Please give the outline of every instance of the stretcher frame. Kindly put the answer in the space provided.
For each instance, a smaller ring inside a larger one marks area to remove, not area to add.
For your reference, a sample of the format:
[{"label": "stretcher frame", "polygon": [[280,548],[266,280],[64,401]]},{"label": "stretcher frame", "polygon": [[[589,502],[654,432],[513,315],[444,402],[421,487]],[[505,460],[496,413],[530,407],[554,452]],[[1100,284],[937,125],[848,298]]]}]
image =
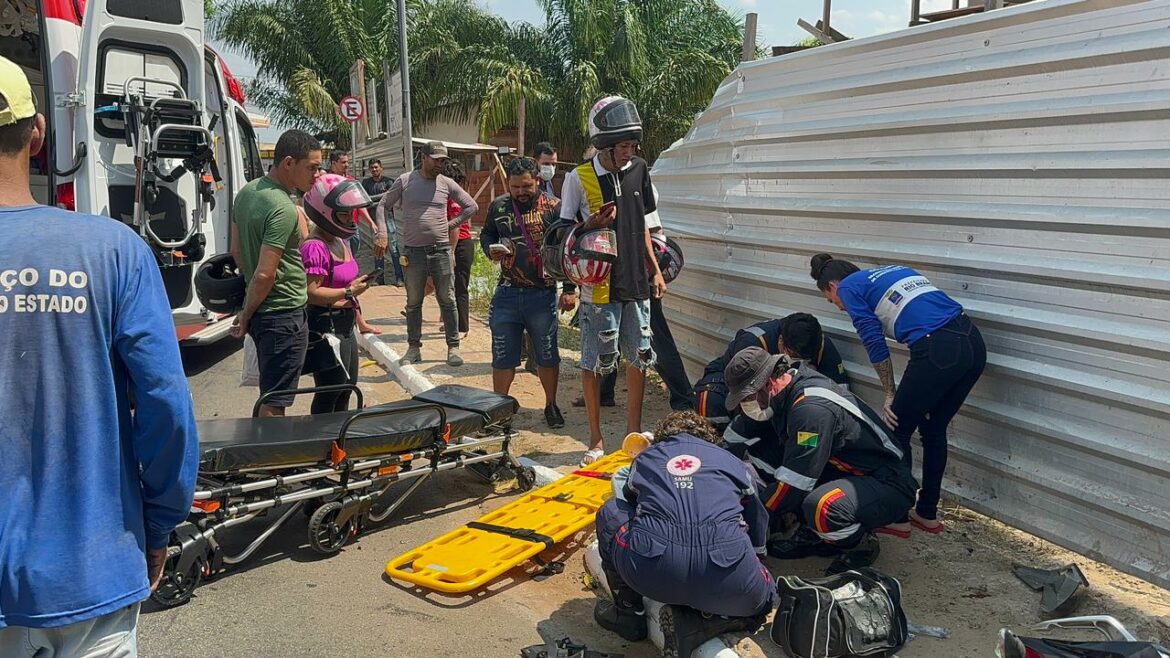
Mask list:
[{"label": "stretcher frame", "polygon": [[[509,474],[515,477],[520,492],[533,488],[535,473],[517,462],[510,452],[510,442],[516,435],[509,420],[483,429],[493,433],[484,437],[450,437],[445,408],[437,403],[421,403],[407,409],[365,409],[362,393],[356,386],[344,384],[266,393],[254,404],[253,418],[258,416],[260,406],[273,396],[349,391],[355,394],[357,409],[344,421],[328,455],[314,463],[269,468],[243,469],[230,473],[233,477],[199,474],[190,517],[173,531],[161,583],[150,599],[162,607],[173,607],[188,602],[201,582],[245,560],[301,510],[308,517],[309,547],[325,556],[335,554],[350,540],[372,525],[385,521],[435,473],[466,467],[487,482],[495,482]],[[350,428],[359,421],[432,409],[437,417],[431,445],[369,458],[347,459],[344,447]],[[252,521],[283,505],[289,505],[246,548],[230,556],[216,538],[220,532]],[[392,485],[405,481],[414,481],[381,510],[373,510]]]}]

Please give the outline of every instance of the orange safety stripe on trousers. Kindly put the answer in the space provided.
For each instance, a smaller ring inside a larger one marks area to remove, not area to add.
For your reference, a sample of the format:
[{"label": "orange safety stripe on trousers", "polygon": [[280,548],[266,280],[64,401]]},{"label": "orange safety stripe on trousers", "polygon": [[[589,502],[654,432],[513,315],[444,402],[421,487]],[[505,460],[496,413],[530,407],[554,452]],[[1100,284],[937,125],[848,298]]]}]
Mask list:
[{"label": "orange safety stripe on trousers", "polygon": [[698,412],[700,416],[706,417],[707,415],[706,409],[707,403],[707,391],[704,391],[699,394],[698,405]]},{"label": "orange safety stripe on trousers", "polygon": [[815,516],[815,526],[818,533],[822,534],[826,534],[830,532],[828,525],[828,512],[831,505],[838,500],[846,496],[840,488],[836,488],[823,495],[817,504]]},{"label": "orange safety stripe on trousers", "polygon": [[766,508],[770,511],[775,511],[789,490],[789,485],[782,483],[778,483],[777,489],[769,499],[765,503]]}]

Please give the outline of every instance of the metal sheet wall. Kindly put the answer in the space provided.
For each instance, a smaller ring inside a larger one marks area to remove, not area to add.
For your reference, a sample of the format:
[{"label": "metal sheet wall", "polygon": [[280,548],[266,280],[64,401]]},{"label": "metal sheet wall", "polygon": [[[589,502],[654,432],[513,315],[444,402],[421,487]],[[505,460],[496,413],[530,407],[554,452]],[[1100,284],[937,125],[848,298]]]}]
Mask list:
[{"label": "metal sheet wall", "polygon": [[[744,324],[797,311],[814,312],[840,346],[858,391],[872,403],[881,392],[848,318],[821,298],[808,274],[809,257],[825,251],[865,266],[896,262],[916,267],[964,305],[984,333],[990,352],[988,369],[952,428],[948,492],[968,506],[1164,586],[1170,585],[1170,130],[1170,1],[1050,0],[746,64],[726,79],[688,136],[663,154],[653,167],[666,229],[682,238],[688,265],[665,301],[673,330],[694,377]],[[908,353],[894,349],[899,373]]]}]

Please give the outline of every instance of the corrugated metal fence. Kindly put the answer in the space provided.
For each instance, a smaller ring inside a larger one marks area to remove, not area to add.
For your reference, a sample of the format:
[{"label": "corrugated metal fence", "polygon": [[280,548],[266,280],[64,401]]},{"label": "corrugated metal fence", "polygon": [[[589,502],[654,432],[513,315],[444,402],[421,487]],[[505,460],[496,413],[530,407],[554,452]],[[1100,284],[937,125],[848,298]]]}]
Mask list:
[{"label": "corrugated metal fence", "polygon": [[[881,394],[849,319],[821,298],[807,272],[810,255],[825,251],[867,267],[880,263],[909,263],[965,305],[985,336],[990,352],[988,370],[952,428],[948,492],[974,509],[1167,587],[1170,581],[1170,2],[1125,0],[1047,1],[742,65],[724,82],[688,137],[663,154],[654,167],[665,225],[684,242],[688,265],[666,300],[672,326],[693,374],[744,324],[797,311],[814,312],[840,346],[858,391],[872,402]],[[905,366],[906,350],[896,349],[897,370]]]}]

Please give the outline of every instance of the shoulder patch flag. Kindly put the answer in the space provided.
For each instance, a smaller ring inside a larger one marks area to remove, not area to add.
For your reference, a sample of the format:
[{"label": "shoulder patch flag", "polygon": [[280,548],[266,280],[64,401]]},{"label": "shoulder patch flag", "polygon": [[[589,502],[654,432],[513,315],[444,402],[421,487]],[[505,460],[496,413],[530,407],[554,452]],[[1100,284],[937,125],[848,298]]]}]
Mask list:
[{"label": "shoulder patch flag", "polygon": [[799,446],[816,447],[819,443],[819,433],[807,432],[802,431],[797,433],[797,442]]}]

